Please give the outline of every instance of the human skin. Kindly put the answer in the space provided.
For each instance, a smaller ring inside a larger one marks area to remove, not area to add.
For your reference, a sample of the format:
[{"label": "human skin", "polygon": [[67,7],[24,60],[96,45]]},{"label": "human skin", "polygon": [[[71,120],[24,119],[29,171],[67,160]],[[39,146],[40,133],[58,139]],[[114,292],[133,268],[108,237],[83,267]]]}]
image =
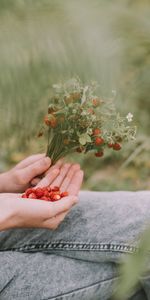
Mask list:
[{"label": "human skin", "polygon": [[[13,228],[25,228],[30,227],[56,229],[63,220],[70,210],[78,201],[78,195],[83,179],[83,172],[78,164],[64,164],[61,160],[54,166],[50,167],[52,161],[48,158],[45,158],[43,154],[39,154],[30,157],[24,160],[11,170],[0,175],[0,230],[5,230]],[[61,191],[68,191],[69,196],[64,198],[57,202],[48,202],[40,200],[22,199],[20,193],[24,192],[26,188],[30,187],[32,182],[38,182],[36,186],[41,187],[52,185],[55,186],[59,186]],[[43,177],[41,180],[37,177],[44,173]]]}]

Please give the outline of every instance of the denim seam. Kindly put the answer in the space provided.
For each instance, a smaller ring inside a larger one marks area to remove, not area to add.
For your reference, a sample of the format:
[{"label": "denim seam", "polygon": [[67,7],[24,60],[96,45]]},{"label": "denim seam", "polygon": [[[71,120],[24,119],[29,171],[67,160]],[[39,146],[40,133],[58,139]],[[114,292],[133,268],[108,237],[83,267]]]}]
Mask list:
[{"label": "denim seam", "polygon": [[41,300],[56,300],[60,298],[61,300],[66,299],[63,297],[74,295],[79,292],[82,292],[87,289],[97,286],[101,286],[101,285],[111,281],[116,281],[114,280],[118,279],[118,276],[115,277],[107,279],[91,284],[87,286],[76,289],[77,290],[70,291],[66,293],[61,294],[54,297],[48,298],[44,298]]},{"label": "denim seam", "polygon": [[40,243],[36,244],[32,243],[33,244],[27,244],[23,246],[19,247],[15,247],[3,249],[2,251],[9,251],[7,250],[16,251],[33,251],[33,252],[37,250],[39,251],[48,250],[56,250],[81,251],[103,251],[124,252],[131,253],[136,252],[138,248],[137,247],[126,244],[116,243],[93,243],[69,242],[64,242],[54,241],[56,242],[44,243]]}]

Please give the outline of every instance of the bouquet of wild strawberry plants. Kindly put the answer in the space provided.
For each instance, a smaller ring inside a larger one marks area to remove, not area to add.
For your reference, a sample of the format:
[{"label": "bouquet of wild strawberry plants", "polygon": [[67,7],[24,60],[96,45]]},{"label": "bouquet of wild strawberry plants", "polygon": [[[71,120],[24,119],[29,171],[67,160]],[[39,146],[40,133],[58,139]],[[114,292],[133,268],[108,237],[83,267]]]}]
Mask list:
[{"label": "bouquet of wild strawberry plants", "polygon": [[125,141],[129,141],[135,139],[136,130],[135,126],[128,125],[132,120],[132,114],[130,113],[125,117],[121,117],[119,113],[115,109],[112,101],[105,101],[96,94],[97,84],[94,82],[88,85],[83,85],[79,79],[72,79],[64,83],[62,83],[53,85],[54,95],[52,96],[50,104],[48,108],[48,112],[44,119],[44,124],[39,133],[41,137],[46,130],[48,137],[47,155],[51,157],[53,164],[60,158],[72,152],[86,153],[93,150],[95,157],[103,157],[106,148],[111,148],[116,151],[121,149]]}]

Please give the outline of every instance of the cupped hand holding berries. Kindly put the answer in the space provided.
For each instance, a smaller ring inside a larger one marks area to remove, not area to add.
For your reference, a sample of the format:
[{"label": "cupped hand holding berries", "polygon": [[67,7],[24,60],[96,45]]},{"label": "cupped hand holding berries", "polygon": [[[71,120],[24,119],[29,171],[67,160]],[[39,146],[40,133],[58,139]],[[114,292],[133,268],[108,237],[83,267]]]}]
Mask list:
[{"label": "cupped hand holding berries", "polygon": [[79,165],[64,164],[60,169],[59,173],[51,184],[50,171],[48,171],[45,177],[38,183],[38,187],[43,187],[46,185],[52,184],[54,186],[58,185],[62,192],[67,191],[69,195],[68,197],[64,197],[59,201],[53,202],[49,202],[41,200],[31,199],[25,199],[21,198],[21,194],[10,194],[6,193],[0,194],[0,230],[5,230],[13,228],[28,228],[26,227],[34,228],[32,227],[41,228],[47,228],[52,230],[56,229],[63,220],[70,210],[78,201],[77,195],[78,195],[83,179],[83,173],[80,169]]}]

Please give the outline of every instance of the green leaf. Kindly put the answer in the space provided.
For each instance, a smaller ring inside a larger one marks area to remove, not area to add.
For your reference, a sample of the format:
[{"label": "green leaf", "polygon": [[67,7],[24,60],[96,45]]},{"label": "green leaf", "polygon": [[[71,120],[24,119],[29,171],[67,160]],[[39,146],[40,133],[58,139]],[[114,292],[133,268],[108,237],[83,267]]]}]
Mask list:
[{"label": "green leaf", "polygon": [[80,136],[79,139],[79,141],[81,145],[85,145],[86,143],[86,137],[84,136]]},{"label": "green leaf", "polygon": [[81,145],[85,145],[87,143],[91,142],[91,137],[86,133],[82,134],[81,134],[79,138],[79,141]]},{"label": "green leaf", "polygon": [[86,138],[87,142],[91,142],[91,138],[87,133]]}]

